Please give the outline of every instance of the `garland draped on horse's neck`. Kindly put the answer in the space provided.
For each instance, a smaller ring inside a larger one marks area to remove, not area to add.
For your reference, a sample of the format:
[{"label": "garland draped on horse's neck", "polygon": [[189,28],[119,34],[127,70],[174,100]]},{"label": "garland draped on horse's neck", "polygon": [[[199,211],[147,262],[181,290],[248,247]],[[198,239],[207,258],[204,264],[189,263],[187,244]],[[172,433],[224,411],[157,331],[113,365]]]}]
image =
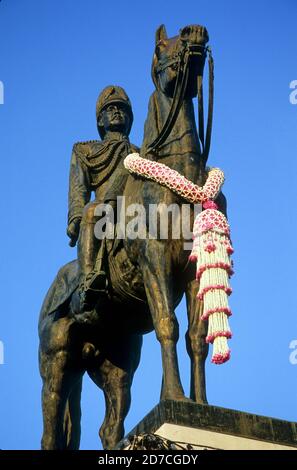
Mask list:
[{"label": "garland draped on horse's neck", "polygon": [[[154,181],[168,188],[190,202],[200,202],[204,210],[196,217],[193,230],[194,244],[190,259],[197,262],[196,277],[200,284],[198,298],[203,304],[202,319],[208,320],[208,334],[206,340],[214,345],[212,362],[220,364],[228,360],[231,354],[226,341],[232,336],[228,323],[228,318],[231,314],[227,297],[231,292],[228,280],[232,273],[232,265],[230,256],[233,251],[231,244],[229,225],[224,215],[219,210],[214,201],[218,196],[224,181],[224,173],[218,169],[210,169],[206,182],[202,188],[186,178],[184,172],[190,167],[183,163],[190,157],[197,162],[197,173],[190,176],[201,183],[210,147],[213,107],[213,61],[210,49],[206,47],[208,35],[204,28],[187,27],[181,31],[175,47],[171,48],[171,55],[158,57],[158,46],[168,39],[165,28],[161,27],[157,32],[155,53],[153,61],[152,76],[156,89],[150,98],[148,116],[145,124],[144,137],[141,153],[142,158],[137,154],[127,155],[124,164],[130,172]],[[204,64],[207,53],[209,68],[209,102],[206,135],[204,134],[203,90],[202,81]],[[175,80],[174,90],[171,96],[165,90],[163,78],[165,74],[169,75],[172,70],[177,70]],[[197,74],[196,82],[189,83],[190,57],[196,61]],[[194,125],[195,119],[192,97],[195,89],[198,96],[198,133]],[[153,160],[171,156],[178,157],[173,163],[174,169]],[[183,171],[182,175],[175,170]]]},{"label": "garland draped on horse's neck", "polygon": [[130,172],[154,181],[170,189],[191,203],[201,203],[204,210],[196,217],[193,230],[194,242],[190,260],[196,262],[196,279],[201,283],[197,298],[203,302],[203,313],[201,318],[208,321],[208,332],[206,341],[214,344],[212,362],[219,364],[226,362],[230,357],[230,351],[226,340],[232,337],[227,318],[232,314],[228,304],[228,296],[232,291],[229,285],[229,277],[233,274],[230,256],[233,252],[230,239],[230,229],[224,214],[219,211],[214,201],[218,196],[224,181],[224,173],[218,169],[210,169],[206,183],[202,188],[196,185],[174,170],[163,164],[144,159],[136,153],[127,156],[124,161],[124,165]]}]

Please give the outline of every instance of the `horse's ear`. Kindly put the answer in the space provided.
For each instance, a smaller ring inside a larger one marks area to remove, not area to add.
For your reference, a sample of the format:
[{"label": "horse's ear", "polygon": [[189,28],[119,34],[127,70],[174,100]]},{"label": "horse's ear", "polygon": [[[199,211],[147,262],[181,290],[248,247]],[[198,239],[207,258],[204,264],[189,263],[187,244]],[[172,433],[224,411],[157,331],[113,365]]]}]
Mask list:
[{"label": "horse's ear", "polygon": [[163,23],[162,25],[160,25],[156,32],[155,37],[155,41],[156,45],[160,40],[163,40],[168,39],[168,38],[165,26]]}]

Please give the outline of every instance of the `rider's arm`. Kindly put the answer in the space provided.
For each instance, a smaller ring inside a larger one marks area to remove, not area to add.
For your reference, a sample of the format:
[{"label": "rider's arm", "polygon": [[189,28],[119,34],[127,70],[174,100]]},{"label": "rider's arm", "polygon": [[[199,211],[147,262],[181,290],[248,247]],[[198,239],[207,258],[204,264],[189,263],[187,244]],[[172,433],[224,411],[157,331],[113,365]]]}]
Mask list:
[{"label": "rider's arm", "polygon": [[71,162],[69,183],[68,204],[68,226],[76,219],[81,220],[84,207],[90,200],[91,195],[91,191],[88,177],[87,170],[79,157],[76,145],[74,145],[72,153]]}]

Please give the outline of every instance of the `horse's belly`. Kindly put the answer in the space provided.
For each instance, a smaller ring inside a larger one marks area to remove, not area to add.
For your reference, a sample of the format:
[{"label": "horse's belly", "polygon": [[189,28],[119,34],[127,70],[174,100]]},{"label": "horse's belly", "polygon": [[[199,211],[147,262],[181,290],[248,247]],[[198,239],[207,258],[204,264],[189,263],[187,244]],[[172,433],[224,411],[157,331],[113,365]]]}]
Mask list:
[{"label": "horse's belly", "polygon": [[112,322],[124,333],[138,334],[142,335],[151,332],[153,329],[152,316],[151,318],[150,312],[147,305],[143,303],[140,304],[131,302],[124,301],[119,298],[117,302],[113,297],[113,304],[114,310],[111,315]]}]

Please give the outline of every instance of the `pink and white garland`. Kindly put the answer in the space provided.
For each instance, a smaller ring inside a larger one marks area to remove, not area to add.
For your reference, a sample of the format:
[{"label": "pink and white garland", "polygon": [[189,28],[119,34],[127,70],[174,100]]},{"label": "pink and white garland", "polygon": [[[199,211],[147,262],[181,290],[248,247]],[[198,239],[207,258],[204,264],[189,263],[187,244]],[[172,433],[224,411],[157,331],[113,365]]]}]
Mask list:
[{"label": "pink and white garland", "polygon": [[199,282],[199,291],[197,297],[203,304],[203,312],[201,319],[208,320],[208,333],[205,341],[213,344],[213,351],[212,362],[218,364],[226,362],[230,357],[230,352],[227,340],[232,337],[228,322],[231,311],[228,304],[228,297],[232,291],[228,281],[233,272],[230,257],[233,251],[230,239],[230,229],[226,218],[214,201],[217,197],[224,182],[224,174],[219,168],[211,168],[208,173],[208,178],[203,187],[199,187],[176,171],[161,163],[142,158],[136,153],[132,153],[125,158],[124,165],[130,172],[161,184],[192,203],[201,203],[204,210],[195,218],[193,230],[194,241],[190,261],[196,261],[196,278]]}]

